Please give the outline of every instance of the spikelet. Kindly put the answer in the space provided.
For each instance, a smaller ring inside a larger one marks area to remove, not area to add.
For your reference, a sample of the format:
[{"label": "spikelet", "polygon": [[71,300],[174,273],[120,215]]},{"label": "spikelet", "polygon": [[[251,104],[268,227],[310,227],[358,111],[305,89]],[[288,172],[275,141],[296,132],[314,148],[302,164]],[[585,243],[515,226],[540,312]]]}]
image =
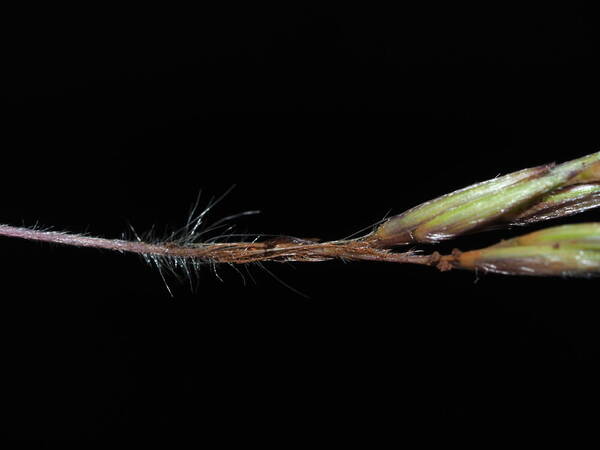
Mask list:
[{"label": "spikelet", "polygon": [[464,269],[479,270],[509,275],[550,276],[587,276],[600,275],[600,223],[585,223],[581,224],[559,226],[546,229],[508,240],[484,249],[461,253],[455,251],[453,266]]},{"label": "spikelet", "polygon": [[498,223],[508,223],[523,224],[576,213],[600,205],[600,152],[557,165],[546,165],[523,170],[464,188],[425,203],[389,219],[377,228],[368,238],[379,246],[384,247],[419,242],[432,243],[451,238]]}]

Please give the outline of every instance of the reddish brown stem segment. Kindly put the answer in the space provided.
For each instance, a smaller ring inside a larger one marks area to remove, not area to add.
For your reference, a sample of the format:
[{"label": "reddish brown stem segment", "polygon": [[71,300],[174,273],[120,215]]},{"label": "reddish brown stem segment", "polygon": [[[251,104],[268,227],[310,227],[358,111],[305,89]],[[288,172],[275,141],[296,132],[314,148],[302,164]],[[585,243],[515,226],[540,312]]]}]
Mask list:
[{"label": "reddish brown stem segment", "polygon": [[431,255],[418,255],[410,252],[404,253],[395,253],[385,249],[376,248],[366,239],[334,241],[323,243],[290,238],[258,242],[211,243],[187,245],[181,245],[174,243],[151,243],[94,237],[51,231],[45,231],[5,225],[0,225],[0,235],[10,237],[81,247],[88,247],[160,257],[191,258],[206,262],[240,264],[267,261],[313,262],[335,259],[407,263],[427,265],[440,265],[440,268],[449,268],[448,259],[453,256],[440,256],[437,252]]}]

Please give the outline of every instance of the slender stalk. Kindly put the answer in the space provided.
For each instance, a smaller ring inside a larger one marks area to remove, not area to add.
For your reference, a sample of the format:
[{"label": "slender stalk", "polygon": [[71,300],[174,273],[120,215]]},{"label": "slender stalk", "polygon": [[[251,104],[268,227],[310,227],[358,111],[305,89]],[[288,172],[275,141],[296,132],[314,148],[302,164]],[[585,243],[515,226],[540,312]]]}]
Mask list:
[{"label": "slender stalk", "polygon": [[87,247],[152,256],[196,259],[202,262],[241,264],[266,261],[313,262],[335,259],[375,261],[432,265],[440,262],[441,257],[437,252],[431,255],[418,255],[410,252],[396,253],[372,246],[368,239],[346,240],[326,242],[317,242],[291,238],[282,238],[261,242],[210,243],[187,245],[181,245],[173,243],[151,243],[94,237],[53,231],[45,231],[6,225],[0,225],[0,235],[15,238],[81,247]]}]

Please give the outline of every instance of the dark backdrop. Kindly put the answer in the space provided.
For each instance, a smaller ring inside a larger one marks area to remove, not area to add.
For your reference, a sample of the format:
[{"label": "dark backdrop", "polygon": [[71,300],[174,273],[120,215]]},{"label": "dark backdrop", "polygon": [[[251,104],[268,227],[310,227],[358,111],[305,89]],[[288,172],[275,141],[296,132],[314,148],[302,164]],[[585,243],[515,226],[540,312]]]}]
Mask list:
[{"label": "dark backdrop", "polygon": [[[572,9],[506,10],[375,8],[312,9],[299,7],[143,10],[100,8],[96,10],[39,10],[3,14],[0,99],[2,221],[118,238],[131,224],[140,232],[156,226],[160,237],[185,222],[188,210],[202,189],[201,206],[233,185],[238,185],[212,212],[209,221],[242,211],[260,209],[262,214],[237,220],[239,232],[274,233],[329,239],[343,237],[423,201],[479,180],[540,163],[568,160],[597,150],[600,145],[597,32],[589,13]],[[486,422],[507,429],[517,422],[561,421],[569,415],[592,421],[595,416],[577,413],[595,404],[594,373],[599,347],[597,281],[505,277],[372,263],[268,264],[265,268],[201,270],[194,289],[170,276],[171,299],[157,271],[135,256],[1,239],[2,403],[5,432],[15,438],[56,438],[191,435],[198,440],[313,439],[322,431],[328,439],[402,439],[418,425],[434,436],[447,424],[458,430]],[[477,248],[515,233],[507,230],[464,238],[441,248]],[[568,221],[598,220],[598,212],[589,212]]]}]

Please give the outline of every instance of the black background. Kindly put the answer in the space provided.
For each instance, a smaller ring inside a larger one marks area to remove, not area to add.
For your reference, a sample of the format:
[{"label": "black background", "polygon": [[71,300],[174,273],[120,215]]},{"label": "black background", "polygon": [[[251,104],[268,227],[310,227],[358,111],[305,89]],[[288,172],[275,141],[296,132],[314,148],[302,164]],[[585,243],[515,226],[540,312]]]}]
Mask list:
[{"label": "black background", "polygon": [[[44,226],[117,238],[131,225],[143,232],[156,225],[160,235],[183,224],[200,190],[202,203],[238,185],[212,212],[208,221],[246,210],[260,209],[263,213],[236,221],[240,232],[282,234],[330,239],[343,237],[426,200],[477,181],[540,163],[568,160],[598,150],[600,144],[597,21],[587,11],[570,9],[373,8],[313,9],[301,7],[222,9],[104,10],[40,10],[3,14],[0,69],[2,223]],[[192,435],[198,442],[272,440],[352,440],[402,439],[417,426],[435,435],[447,424],[458,430],[489,422],[507,430],[517,423],[594,419],[596,365],[599,349],[597,281],[486,276],[463,272],[440,273],[428,268],[369,263],[270,264],[262,268],[201,270],[195,289],[170,277],[171,299],[157,271],[136,257],[86,249],[75,249],[1,238],[2,424],[8,437],[42,439]],[[463,238],[441,247],[479,248],[516,232],[501,231]],[[596,211],[566,221],[599,220]]]}]

